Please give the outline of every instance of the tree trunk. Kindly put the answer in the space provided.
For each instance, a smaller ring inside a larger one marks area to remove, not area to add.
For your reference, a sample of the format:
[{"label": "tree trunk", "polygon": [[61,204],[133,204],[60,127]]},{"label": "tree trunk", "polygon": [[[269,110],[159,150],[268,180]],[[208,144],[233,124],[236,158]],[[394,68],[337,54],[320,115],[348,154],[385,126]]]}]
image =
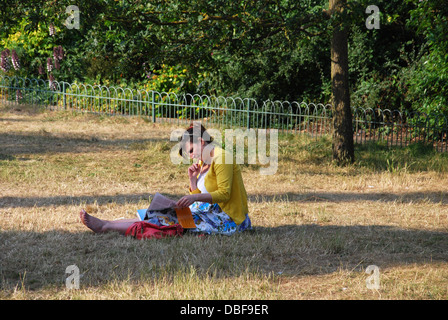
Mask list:
[{"label": "tree trunk", "polygon": [[[353,137],[352,116],[350,104],[349,82],[348,75],[348,36],[347,27],[343,28],[339,17],[333,28],[331,47],[331,72],[332,94],[333,120],[333,159],[339,163],[352,163],[354,160],[354,148]],[[329,8],[332,15],[337,15],[342,12],[346,5],[346,0],[329,0]]]}]

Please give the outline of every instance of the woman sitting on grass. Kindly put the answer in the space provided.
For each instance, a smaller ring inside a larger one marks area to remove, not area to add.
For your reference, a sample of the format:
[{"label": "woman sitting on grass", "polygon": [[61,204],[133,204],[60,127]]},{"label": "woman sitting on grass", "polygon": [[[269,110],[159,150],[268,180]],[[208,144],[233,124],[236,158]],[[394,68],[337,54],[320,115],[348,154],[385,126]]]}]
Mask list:
[{"label": "woman sitting on grass", "polygon": [[[179,153],[182,157],[188,156],[199,161],[188,168],[188,173],[190,185],[190,194],[179,199],[176,204],[179,208],[189,207],[196,225],[196,229],[185,229],[191,232],[210,234],[223,234],[230,235],[236,232],[251,229],[251,222],[248,213],[247,196],[241,173],[240,166],[228,158],[226,164],[226,152],[218,146],[213,144],[211,138],[204,127],[200,123],[196,122],[184,132]],[[125,235],[132,235],[137,228],[144,237],[150,237],[152,225],[162,227],[179,226],[175,214],[168,215],[157,211],[148,211],[145,221],[133,219],[110,221],[99,219],[90,215],[84,210],[80,211],[81,222],[96,233],[115,231]],[[148,228],[147,234],[144,229]]]}]

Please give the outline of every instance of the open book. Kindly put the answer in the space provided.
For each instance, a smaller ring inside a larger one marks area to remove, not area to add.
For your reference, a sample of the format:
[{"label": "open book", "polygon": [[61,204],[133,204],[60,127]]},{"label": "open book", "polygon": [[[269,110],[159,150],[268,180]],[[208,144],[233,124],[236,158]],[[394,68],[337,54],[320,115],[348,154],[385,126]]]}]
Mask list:
[{"label": "open book", "polygon": [[146,213],[150,211],[162,211],[160,212],[166,211],[170,209],[175,210],[179,224],[184,228],[196,228],[192,215],[191,211],[188,207],[184,208],[177,208],[176,205],[176,201],[175,201],[164,196],[159,193],[156,193],[153,198],[150,205],[147,209],[143,209],[137,210],[137,215],[139,220],[143,221],[146,217]]}]

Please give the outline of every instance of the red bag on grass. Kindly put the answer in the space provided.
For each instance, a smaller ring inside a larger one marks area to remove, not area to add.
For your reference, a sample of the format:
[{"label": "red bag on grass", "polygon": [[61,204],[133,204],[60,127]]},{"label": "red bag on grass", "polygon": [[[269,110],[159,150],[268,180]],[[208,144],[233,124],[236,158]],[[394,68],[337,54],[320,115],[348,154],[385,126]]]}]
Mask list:
[{"label": "red bag on grass", "polygon": [[183,233],[183,229],[180,224],[176,224],[169,226],[160,226],[144,221],[139,221],[141,222],[136,222],[129,227],[126,231],[125,236],[131,236],[139,240],[144,239],[154,238],[159,239],[163,237],[172,236],[181,236]]}]

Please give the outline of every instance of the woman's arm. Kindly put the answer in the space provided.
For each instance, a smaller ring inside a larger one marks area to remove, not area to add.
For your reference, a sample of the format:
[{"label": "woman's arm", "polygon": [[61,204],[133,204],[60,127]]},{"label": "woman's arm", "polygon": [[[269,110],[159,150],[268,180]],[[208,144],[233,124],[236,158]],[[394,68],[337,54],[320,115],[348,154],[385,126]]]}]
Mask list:
[{"label": "woman's arm", "polygon": [[217,190],[210,192],[210,196],[212,197],[212,203],[218,203],[225,202],[229,201],[231,195],[231,191],[233,180],[233,164],[227,164],[223,163],[221,164],[215,164],[214,169],[216,177]]},{"label": "woman's arm", "polygon": [[212,198],[210,194],[208,193],[198,193],[194,194],[191,194],[183,197],[177,202],[177,206],[181,208],[190,206],[193,203],[197,201],[204,202],[212,203]]},{"label": "woman's arm", "polygon": [[201,170],[201,166],[197,163],[195,163],[188,168],[188,173],[190,185],[190,191],[197,189],[197,177],[199,174]]}]

